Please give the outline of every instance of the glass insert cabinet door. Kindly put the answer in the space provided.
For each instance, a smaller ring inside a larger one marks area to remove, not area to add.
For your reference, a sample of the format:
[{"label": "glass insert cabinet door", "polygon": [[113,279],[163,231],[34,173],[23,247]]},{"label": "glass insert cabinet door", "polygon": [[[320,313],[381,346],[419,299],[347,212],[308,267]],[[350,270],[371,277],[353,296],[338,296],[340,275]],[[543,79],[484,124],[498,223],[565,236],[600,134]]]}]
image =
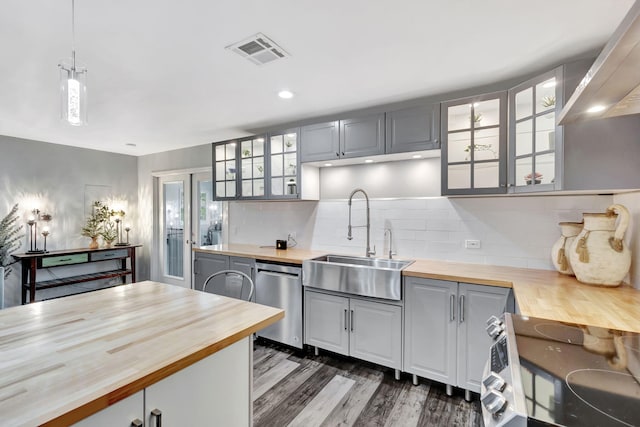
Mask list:
[{"label": "glass insert cabinet door", "polygon": [[477,194],[506,192],[506,150],[507,92],[500,92],[446,102],[442,104],[442,118],[443,140],[442,154],[444,167],[442,173],[442,194]]},{"label": "glass insert cabinet door", "polygon": [[237,183],[238,151],[239,145],[236,140],[220,143],[213,144],[214,184],[215,199],[228,199],[237,197]]},{"label": "glass insert cabinet door", "polygon": [[259,198],[264,197],[265,193],[265,136],[255,136],[240,141],[240,196],[243,198]]},{"label": "glass insert cabinet door", "polygon": [[562,82],[563,78],[562,67],[523,83],[509,91],[509,102],[512,107],[509,112],[510,134],[510,142],[509,183],[513,192],[523,192],[556,189],[561,189],[562,138],[562,127],[556,127],[556,117],[562,105]]},{"label": "glass insert cabinet door", "polygon": [[299,194],[299,129],[291,129],[278,133],[271,133],[269,137],[270,194],[270,198],[297,198]]}]

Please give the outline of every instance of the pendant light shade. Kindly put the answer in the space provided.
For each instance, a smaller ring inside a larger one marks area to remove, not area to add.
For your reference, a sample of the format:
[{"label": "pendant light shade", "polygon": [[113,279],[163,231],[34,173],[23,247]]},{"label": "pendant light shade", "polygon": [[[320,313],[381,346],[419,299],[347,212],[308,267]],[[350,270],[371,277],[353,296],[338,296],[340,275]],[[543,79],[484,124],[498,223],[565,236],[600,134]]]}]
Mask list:
[{"label": "pendant light shade", "polygon": [[63,60],[59,63],[60,77],[60,104],[61,119],[75,126],[81,126],[87,124],[87,68],[81,66],[76,62],[75,41],[75,2],[72,0],[72,55],[70,59]]},{"label": "pendant light shade", "polygon": [[86,84],[87,70],[79,67],[71,61],[65,60],[60,63],[60,99],[61,103],[60,107],[61,115],[61,119],[75,126],[81,126],[87,124],[87,88]]}]

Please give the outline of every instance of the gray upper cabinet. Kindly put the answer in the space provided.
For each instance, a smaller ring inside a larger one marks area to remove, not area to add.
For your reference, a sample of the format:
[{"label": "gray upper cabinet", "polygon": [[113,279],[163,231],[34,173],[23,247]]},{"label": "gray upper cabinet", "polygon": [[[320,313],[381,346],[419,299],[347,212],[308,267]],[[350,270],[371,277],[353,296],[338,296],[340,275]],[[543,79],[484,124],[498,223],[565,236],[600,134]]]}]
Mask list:
[{"label": "gray upper cabinet", "polygon": [[442,195],[488,194],[506,193],[507,189],[507,91],[493,93],[449,101],[442,104],[441,128],[442,148]]},{"label": "gray upper cabinet", "polygon": [[340,157],[339,130],[339,121],[332,121],[330,122],[315,124],[301,127],[300,132],[300,156],[301,162],[310,162],[336,159]]},{"label": "gray upper cabinet", "polygon": [[509,182],[509,191],[514,193],[559,190],[563,189],[563,126],[556,126],[556,119],[563,105],[564,68],[562,66],[523,83],[509,90],[509,164],[508,168]]},{"label": "gray upper cabinet", "polygon": [[240,191],[239,198],[244,199],[261,199],[265,198],[267,193],[265,188],[268,184],[265,179],[266,175],[265,158],[266,139],[265,135],[258,135],[238,140],[240,155],[239,154],[240,172],[238,176],[240,186]]},{"label": "gray upper cabinet", "polygon": [[440,120],[440,103],[425,105],[386,113],[386,143],[385,153],[391,153],[408,152],[435,149],[440,148],[439,138]]},{"label": "gray upper cabinet", "polygon": [[385,146],[385,114],[381,113],[342,120],[340,120],[340,156],[343,158],[349,158],[384,154]]}]

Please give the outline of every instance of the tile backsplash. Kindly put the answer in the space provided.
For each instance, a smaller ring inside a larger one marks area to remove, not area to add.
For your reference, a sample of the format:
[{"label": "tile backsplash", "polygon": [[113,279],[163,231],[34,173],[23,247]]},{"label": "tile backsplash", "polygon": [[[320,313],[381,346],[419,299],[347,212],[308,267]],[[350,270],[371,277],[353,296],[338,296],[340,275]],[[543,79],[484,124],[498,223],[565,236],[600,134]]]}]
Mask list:
[{"label": "tile backsplash", "polygon": [[[567,196],[453,198],[436,197],[404,199],[374,199],[370,201],[371,229],[371,246],[376,245],[377,256],[388,256],[389,246],[383,230],[392,229],[394,251],[398,258],[422,258],[545,269],[553,269],[550,257],[551,247],[560,235],[559,221],[580,221],[584,212],[603,212],[613,201],[613,196],[579,195]],[[353,240],[347,241],[348,205],[346,200],[331,199],[311,202],[231,202],[229,212],[230,222],[230,242],[266,245],[274,245],[276,239],[286,238],[288,233],[295,232],[300,247],[323,251],[364,255],[366,242],[365,227],[353,228]],[[365,226],[365,200],[357,194],[352,206],[352,226]],[[465,249],[465,240],[480,240],[480,249]],[[635,216],[640,215],[640,197],[636,197],[638,210]]]}]

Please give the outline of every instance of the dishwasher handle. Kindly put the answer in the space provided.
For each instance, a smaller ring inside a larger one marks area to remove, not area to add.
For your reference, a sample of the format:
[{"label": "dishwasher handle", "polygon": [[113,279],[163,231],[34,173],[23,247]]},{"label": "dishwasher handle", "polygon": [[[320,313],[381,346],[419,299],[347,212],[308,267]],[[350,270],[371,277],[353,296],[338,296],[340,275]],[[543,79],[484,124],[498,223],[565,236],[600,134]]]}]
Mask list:
[{"label": "dishwasher handle", "polygon": [[276,271],[269,270],[258,268],[257,271],[258,274],[263,274],[275,276],[288,276],[298,278],[302,275],[299,273],[292,273],[288,272]]}]

